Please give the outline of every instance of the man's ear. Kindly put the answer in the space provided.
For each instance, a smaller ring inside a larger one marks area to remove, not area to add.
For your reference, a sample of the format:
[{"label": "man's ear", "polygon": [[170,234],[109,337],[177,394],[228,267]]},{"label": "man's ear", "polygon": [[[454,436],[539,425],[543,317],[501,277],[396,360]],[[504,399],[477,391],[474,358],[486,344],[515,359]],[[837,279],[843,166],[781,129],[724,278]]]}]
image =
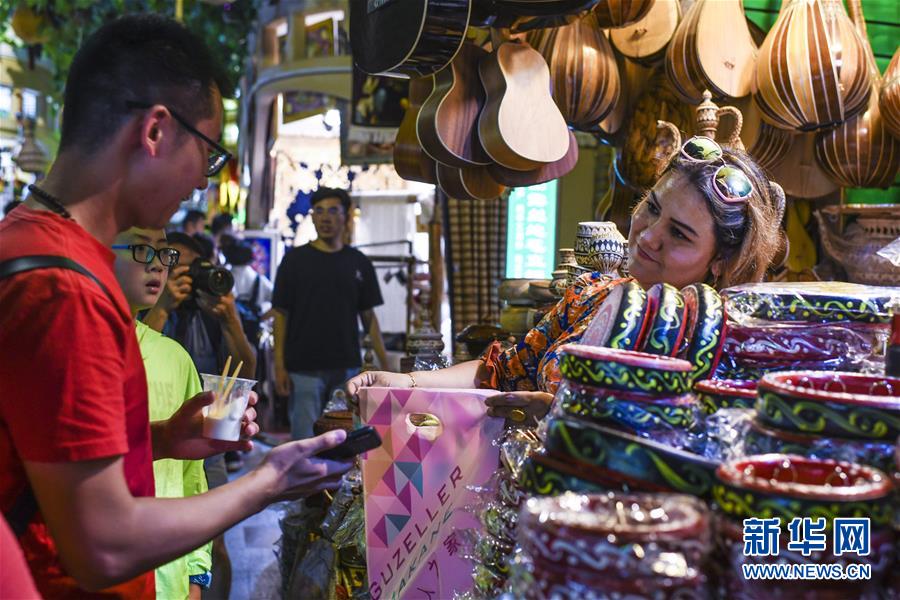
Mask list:
[{"label": "man's ear", "polygon": [[161,150],[163,141],[169,136],[174,134],[172,127],[173,120],[165,107],[161,105],[155,105],[153,108],[145,112],[140,124],[139,132],[141,145],[148,153],[152,157],[157,157]]}]

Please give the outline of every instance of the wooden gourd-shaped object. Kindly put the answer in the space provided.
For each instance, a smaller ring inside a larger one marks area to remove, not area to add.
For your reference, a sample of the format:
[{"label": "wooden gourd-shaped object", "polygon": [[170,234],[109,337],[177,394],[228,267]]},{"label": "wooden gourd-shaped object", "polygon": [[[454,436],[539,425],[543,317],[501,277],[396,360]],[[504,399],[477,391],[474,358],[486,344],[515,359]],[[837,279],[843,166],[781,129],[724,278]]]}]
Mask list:
[{"label": "wooden gourd-shaped object", "polygon": [[741,0],[697,0],[689,9],[679,25],[667,50],[666,61],[667,74],[685,101],[696,104],[702,101],[704,90],[709,90],[717,97],[740,98],[750,94],[758,51],[747,24]]},{"label": "wooden gourd-shaped object", "polygon": [[529,35],[527,39],[528,43],[543,56],[549,66],[552,95],[566,122],[575,128],[584,130],[594,126],[608,114],[618,100],[621,86],[615,57],[609,41],[593,13],[588,13],[585,17],[563,27],[540,30]]},{"label": "wooden gourd-shaped object", "polygon": [[473,43],[466,42],[448,67],[435,74],[433,91],[423,103],[417,119],[417,134],[424,150],[431,158],[446,165],[460,168],[486,165],[491,161],[481,146],[477,129],[478,118],[485,102],[485,93],[478,75],[478,64],[489,53]]},{"label": "wooden gourd-shaped object", "polygon": [[564,119],[550,95],[550,71],[541,54],[522,41],[505,41],[496,46],[494,51],[482,60],[479,67],[479,74],[487,95],[486,103],[479,118],[478,130],[482,145],[493,161],[510,169],[526,171],[562,159],[569,148],[569,132]]},{"label": "wooden gourd-shaped object", "polygon": [[742,112],[743,120],[740,136],[746,152],[752,156],[759,166],[769,170],[782,162],[793,142],[793,134],[786,130],[775,127],[762,120],[760,111],[752,97],[748,97],[734,101],[734,106]]},{"label": "wooden gourd-shaped object", "polygon": [[409,89],[409,103],[397,133],[393,153],[393,161],[395,169],[400,177],[407,180],[432,184],[436,183],[435,169],[436,165],[434,160],[425,153],[419,141],[416,130],[416,122],[422,104],[431,93],[434,83],[433,77],[411,78]]},{"label": "wooden gourd-shaped object", "polygon": [[879,97],[881,82],[874,56],[868,40],[864,18],[859,0],[849,0],[852,17],[863,41],[870,72],[871,93],[867,108],[862,112],[848,119],[833,130],[819,133],[816,138],[816,157],[820,165],[836,183],[844,187],[885,188],[891,185],[900,165],[900,142],[890,135],[881,116],[879,105]]},{"label": "wooden gourd-shaped object", "polygon": [[506,188],[495,180],[488,171],[488,167],[484,166],[461,168],[451,167],[438,163],[436,171],[438,184],[448,197],[458,200],[489,200],[499,197]]},{"label": "wooden gourd-shaped object", "polygon": [[624,27],[634,23],[644,18],[658,0],[599,0],[592,10],[598,21],[599,26],[605,29]]},{"label": "wooden gourd-shaped object", "polygon": [[756,75],[756,100],[766,120],[776,126],[786,129],[808,131],[837,125],[865,108],[870,89],[869,67],[862,40],[839,0],[783,0],[780,13],[760,49]]},{"label": "wooden gourd-shaped object", "polygon": [[574,168],[578,161],[579,154],[577,138],[570,130],[569,135],[569,149],[562,159],[542,166],[530,171],[521,171],[510,169],[494,163],[487,167],[488,172],[493,180],[508,187],[525,187],[542,183],[564,176]]},{"label": "wooden gourd-shaped object", "polygon": [[681,3],[677,0],[656,0],[649,12],[641,19],[627,26],[609,30],[611,44],[623,55],[632,60],[645,64],[651,64],[656,62],[665,55],[665,51],[675,32],[681,19]]},{"label": "wooden gourd-shaped object", "polygon": [[879,99],[879,107],[884,124],[895,139],[900,140],[900,47],[899,45],[885,73]]}]

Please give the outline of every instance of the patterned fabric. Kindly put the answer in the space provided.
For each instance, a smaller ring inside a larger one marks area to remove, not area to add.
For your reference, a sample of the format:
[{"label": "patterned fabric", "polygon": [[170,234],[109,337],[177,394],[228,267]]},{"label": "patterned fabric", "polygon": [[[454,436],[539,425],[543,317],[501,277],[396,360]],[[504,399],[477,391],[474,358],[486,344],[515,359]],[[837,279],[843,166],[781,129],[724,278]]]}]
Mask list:
[{"label": "patterned fabric", "polygon": [[565,344],[578,342],[611,290],[616,286],[631,280],[630,278],[610,279],[595,272],[579,277],[568,289],[563,299],[516,345],[502,351],[499,342],[492,344],[484,353],[481,359],[490,372],[489,386],[502,391],[532,391],[537,390],[555,393],[560,381],[558,348]]}]

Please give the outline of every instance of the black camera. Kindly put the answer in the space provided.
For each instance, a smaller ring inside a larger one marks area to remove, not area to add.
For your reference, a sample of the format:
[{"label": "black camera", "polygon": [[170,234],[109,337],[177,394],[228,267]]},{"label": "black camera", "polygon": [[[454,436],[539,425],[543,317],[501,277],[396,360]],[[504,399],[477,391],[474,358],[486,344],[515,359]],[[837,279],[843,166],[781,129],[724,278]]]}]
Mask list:
[{"label": "black camera", "polygon": [[192,291],[195,295],[197,290],[216,296],[223,296],[228,294],[232,289],[234,285],[234,279],[232,273],[225,268],[216,266],[209,262],[200,258],[196,258],[190,265],[187,273],[192,279]]}]

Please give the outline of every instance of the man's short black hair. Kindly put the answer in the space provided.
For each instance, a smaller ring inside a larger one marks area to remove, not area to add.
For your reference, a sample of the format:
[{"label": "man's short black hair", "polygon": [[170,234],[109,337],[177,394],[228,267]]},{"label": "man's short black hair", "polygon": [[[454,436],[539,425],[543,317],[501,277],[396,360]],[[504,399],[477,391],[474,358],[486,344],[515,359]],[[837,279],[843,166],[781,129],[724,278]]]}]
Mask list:
[{"label": "man's short black hair", "polygon": [[217,215],[212,219],[211,226],[211,233],[215,236],[231,227],[233,219],[231,215],[222,213]]},{"label": "man's short black hair", "polygon": [[204,233],[198,233],[193,234],[192,238],[196,241],[197,245],[201,248],[200,255],[203,259],[214,263],[215,243],[212,237]]},{"label": "man's short black hair", "polygon": [[192,236],[180,231],[169,231],[166,235],[168,245],[169,244],[178,244],[194,252],[199,256],[202,257],[204,253],[203,248],[197,240]]},{"label": "man's short black hair", "polygon": [[310,201],[310,206],[314,207],[316,203],[331,198],[335,198],[339,199],[343,208],[345,213],[349,214],[352,204],[351,198],[345,190],[337,188],[319,187],[312,195]]},{"label": "man's short black hair", "polygon": [[223,253],[228,263],[234,266],[242,266],[252,264],[254,257],[252,246],[242,241],[237,241],[228,247],[223,249]]},{"label": "man's short black hair", "polygon": [[215,89],[223,96],[231,95],[231,86],[226,73],[214,58],[202,39],[174,20],[154,14],[141,14],[121,17],[102,26],[84,42],[74,57],[66,81],[60,145],[60,151],[77,145],[80,152],[92,152],[115,134],[129,117],[135,115],[135,110],[127,106],[128,101],[149,104],[161,104],[177,112],[193,124],[214,114]]},{"label": "man's short black hair", "polygon": [[182,224],[182,228],[191,223],[200,221],[205,223],[206,218],[206,214],[199,210],[192,209],[187,211],[183,219]]}]

